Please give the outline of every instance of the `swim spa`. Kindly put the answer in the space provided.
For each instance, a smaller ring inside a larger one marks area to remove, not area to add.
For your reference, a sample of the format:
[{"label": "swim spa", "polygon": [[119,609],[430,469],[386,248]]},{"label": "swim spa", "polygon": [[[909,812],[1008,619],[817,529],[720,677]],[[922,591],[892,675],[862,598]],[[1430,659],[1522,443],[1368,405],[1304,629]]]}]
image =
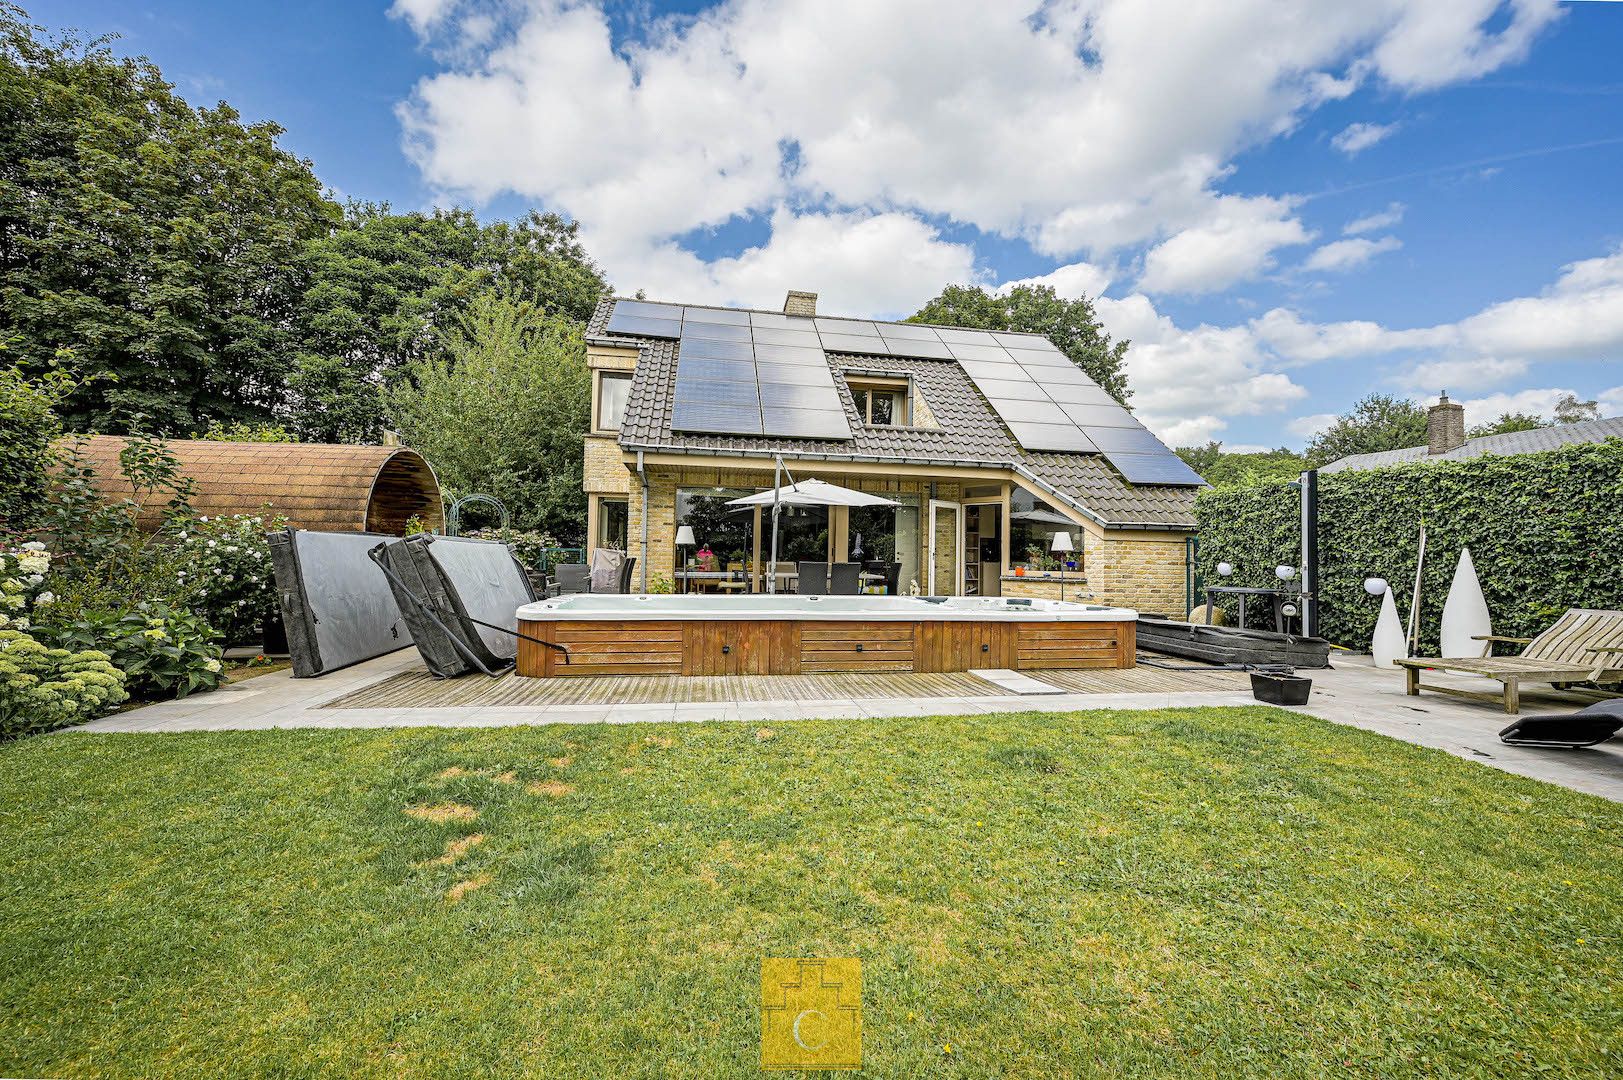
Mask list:
[{"label": "swim spa", "polygon": [[841,672],[936,672],[981,669],[1126,668],[1134,666],[1137,612],[1127,609],[1038,599],[876,596],[728,596],[574,594],[519,607],[518,675],[536,677],[618,674],[730,675]]}]

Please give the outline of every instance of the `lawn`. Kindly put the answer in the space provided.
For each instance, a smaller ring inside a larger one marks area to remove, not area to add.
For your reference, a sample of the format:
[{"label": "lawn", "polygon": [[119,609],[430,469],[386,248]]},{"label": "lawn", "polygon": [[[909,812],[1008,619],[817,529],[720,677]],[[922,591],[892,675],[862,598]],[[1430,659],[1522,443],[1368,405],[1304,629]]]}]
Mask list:
[{"label": "lawn", "polygon": [[878,1076],[1027,1076],[1616,1075],[1623,1070],[1623,807],[1279,709],[1256,708],[795,723],[46,736],[0,747],[0,1075],[757,1076],[759,971],[762,956],[857,956],[863,960],[865,1073]]}]

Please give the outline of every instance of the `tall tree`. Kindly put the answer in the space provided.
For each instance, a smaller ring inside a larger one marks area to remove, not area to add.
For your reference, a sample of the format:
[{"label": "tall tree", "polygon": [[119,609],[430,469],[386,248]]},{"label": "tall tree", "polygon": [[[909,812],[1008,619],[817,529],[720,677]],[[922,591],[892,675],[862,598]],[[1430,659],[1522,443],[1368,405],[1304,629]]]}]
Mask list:
[{"label": "tall tree", "polygon": [[1472,438],[1534,430],[1551,426],[1551,422],[1536,415],[1519,412],[1505,412],[1492,422],[1472,427],[1468,434]]},{"label": "tall tree", "polygon": [[339,208],[324,197],[309,163],[278,148],[282,128],[272,123],[244,124],[230,106],[195,109],[182,100],[148,60],[116,58],[105,41],[48,35],[11,4],[0,4],[0,333],[24,367],[43,371],[60,349],[72,349],[84,378],[62,408],[70,429],[124,431],[141,415],[148,430],[183,434],[215,420],[264,421],[280,403],[291,350],[292,317],[305,286],[297,255],[306,243],[329,232],[339,220]]},{"label": "tall tree", "polygon": [[1413,401],[1382,394],[1372,394],[1357,402],[1350,411],[1342,415],[1311,439],[1306,452],[1309,463],[1316,467],[1347,456],[1425,445],[1427,441],[1427,410]]},{"label": "tall tree", "polygon": [[1600,411],[1597,400],[1581,401],[1573,393],[1566,393],[1556,404],[1554,414],[1556,424],[1569,424],[1595,420],[1600,418]]},{"label": "tall tree", "polygon": [[1224,451],[1222,442],[1214,440],[1200,446],[1180,447],[1174,452],[1215,488],[1244,487],[1295,479],[1307,466],[1305,456],[1282,446],[1273,450],[1246,452]]},{"label": "tall tree", "polygon": [[1124,405],[1131,394],[1123,364],[1129,341],[1113,342],[1097,320],[1091,300],[1083,296],[1071,301],[1058,297],[1052,286],[1018,285],[1005,294],[994,295],[977,286],[950,285],[907,321],[970,328],[1043,334],[1106,391]]},{"label": "tall tree", "polygon": [[608,285],[579,243],[575,224],[552,214],[532,213],[518,222],[483,224],[467,209],[395,214],[386,205],[351,204],[343,228],[309,246],[302,266],[310,281],[297,316],[301,346],[290,382],[292,394],[286,422],[306,438],[320,440],[367,440],[376,438],[383,420],[381,392],[392,386],[409,364],[440,353],[443,333],[455,327],[477,298],[495,289],[525,301],[543,314],[584,322]]},{"label": "tall tree", "polygon": [[512,292],[486,292],[472,299],[466,312],[384,395],[389,417],[405,438],[432,463],[443,485],[455,495],[477,492],[496,496],[508,507],[519,527],[545,530],[562,539],[576,541],[584,534],[585,502],[582,486],[582,436],[588,420],[590,382],[581,327]]}]

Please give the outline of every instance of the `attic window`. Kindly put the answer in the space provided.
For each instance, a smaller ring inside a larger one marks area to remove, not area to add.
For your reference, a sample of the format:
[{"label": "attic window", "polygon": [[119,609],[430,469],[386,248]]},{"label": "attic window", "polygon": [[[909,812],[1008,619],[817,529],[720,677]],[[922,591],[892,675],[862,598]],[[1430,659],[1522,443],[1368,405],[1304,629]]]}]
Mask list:
[{"label": "attic window", "polygon": [[857,411],[863,423],[869,426],[908,426],[912,423],[911,392],[910,380],[904,379],[883,379],[868,377],[848,376],[848,382]]}]

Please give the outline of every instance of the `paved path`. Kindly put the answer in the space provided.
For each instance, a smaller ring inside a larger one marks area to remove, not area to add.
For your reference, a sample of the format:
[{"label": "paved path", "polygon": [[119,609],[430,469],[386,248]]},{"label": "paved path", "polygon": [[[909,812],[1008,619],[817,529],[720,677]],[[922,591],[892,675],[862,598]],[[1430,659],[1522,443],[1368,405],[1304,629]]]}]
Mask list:
[{"label": "paved path", "polygon": [[[554,706],[328,709],[320,707],[359,688],[421,665],[415,650],[404,650],[313,680],[295,680],[285,671],[250,679],[195,698],[143,707],[97,720],[74,730],[89,732],[161,732],[287,728],[369,728],[415,726],[473,727],[565,723],[622,723],[719,720],[747,721],[972,714],[1025,710],[1138,709],[1255,704],[1248,692],[1011,695],[954,697],[643,704],[611,706]],[[1401,672],[1377,672],[1366,657],[1339,657],[1333,670],[1308,672],[1315,680],[1313,699],[1300,711],[1451,753],[1466,759],[1623,802],[1623,740],[1585,751],[1540,750],[1505,746],[1495,736],[1508,720],[1498,709],[1437,694],[1406,697]],[[1523,694],[1523,714],[1572,709],[1574,696],[1534,691]]]}]

